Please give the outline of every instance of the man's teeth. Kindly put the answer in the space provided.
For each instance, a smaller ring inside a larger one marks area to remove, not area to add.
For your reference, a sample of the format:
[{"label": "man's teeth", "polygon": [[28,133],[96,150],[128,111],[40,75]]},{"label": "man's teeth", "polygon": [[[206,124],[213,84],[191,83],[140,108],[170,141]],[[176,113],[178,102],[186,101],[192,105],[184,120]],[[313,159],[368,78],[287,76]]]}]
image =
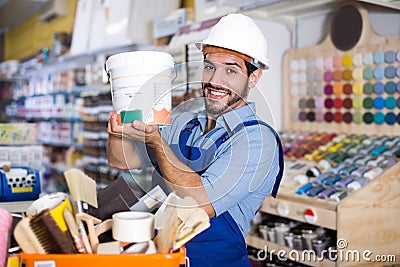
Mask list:
[{"label": "man's teeth", "polygon": [[226,92],[222,92],[216,91],[211,90],[211,94],[217,96],[223,96],[227,94]]}]

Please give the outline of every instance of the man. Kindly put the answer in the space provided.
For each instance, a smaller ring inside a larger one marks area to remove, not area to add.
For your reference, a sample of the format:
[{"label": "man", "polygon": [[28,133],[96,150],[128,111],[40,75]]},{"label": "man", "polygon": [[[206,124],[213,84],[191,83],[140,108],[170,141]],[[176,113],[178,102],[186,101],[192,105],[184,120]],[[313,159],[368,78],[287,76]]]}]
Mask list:
[{"label": "man", "polygon": [[247,234],[249,224],[266,196],[271,193],[276,196],[283,170],[283,154],[279,137],[271,127],[257,118],[254,103],[248,103],[247,99],[250,89],[256,86],[264,70],[268,69],[267,43],[263,35],[252,19],[241,14],[231,14],[222,18],[211,30],[207,39],[195,44],[204,54],[202,85],[205,102],[205,112],[196,113],[186,112],[175,117],[171,125],[160,129],[153,125],[146,125],[142,122],[135,121],[122,127],[118,125],[115,112],[110,114],[109,129],[108,157],[110,166],[122,169],[140,168],[152,162],[156,168],[153,177],[153,182],[162,184],[165,188],[183,197],[188,195],[194,198],[210,217],[210,227],[185,245],[192,266],[250,266],[247,255],[247,250],[244,238]]}]

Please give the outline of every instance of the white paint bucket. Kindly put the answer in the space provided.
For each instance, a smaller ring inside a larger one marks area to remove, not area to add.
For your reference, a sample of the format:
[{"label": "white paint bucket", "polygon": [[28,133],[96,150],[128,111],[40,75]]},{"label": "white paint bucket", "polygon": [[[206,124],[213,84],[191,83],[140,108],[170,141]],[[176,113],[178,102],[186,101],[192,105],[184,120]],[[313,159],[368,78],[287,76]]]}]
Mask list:
[{"label": "white paint bucket", "polygon": [[174,61],[171,55],[165,52],[153,51],[136,51],[132,52],[120,53],[109,57],[106,63],[106,70],[110,77],[112,100],[114,110],[121,116],[121,123],[128,123],[134,120],[140,120],[150,124],[171,124],[171,85],[173,74]]}]

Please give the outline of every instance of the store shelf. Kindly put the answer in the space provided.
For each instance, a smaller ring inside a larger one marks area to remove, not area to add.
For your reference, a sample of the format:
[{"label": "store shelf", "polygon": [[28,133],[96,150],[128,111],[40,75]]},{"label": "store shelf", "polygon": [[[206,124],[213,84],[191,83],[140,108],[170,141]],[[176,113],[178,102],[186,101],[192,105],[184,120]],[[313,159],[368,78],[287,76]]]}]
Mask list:
[{"label": "store shelf", "polygon": [[92,64],[96,62],[97,56],[101,54],[106,55],[112,55],[117,53],[129,51],[148,50],[154,50],[154,45],[140,45],[130,42],[126,42],[128,43],[123,43],[117,46],[105,46],[104,48],[93,50],[89,52],[78,54],[69,54],[60,56],[54,59],[51,59],[46,62],[36,59],[36,58],[20,64],[20,71],[19,69],[20,76],[28,78],[36,76],[43,76],[50,73],[64,72],[65,71],[72,68],[81,68],[88,64]]},{"label": "store shelf", "polygon": [[15,75],[9,76],[1,74],[0,75],[0,82],[16,82],[22,80],[27,80],[27,77],[23,76],[17,76]]},{"label": "store shelf", "polygon": [[28,78],[38,76],[44,76],[49,73],[62,72],[72,68],[81,68],[88,64],[95,62],[95,54],[81,54],[79,55],[67,55],[61,56],[55,59],[49,60],[48,62],[44,62],[40,61],[36,58],[26,62],[20,64],[20,68],[19,72],[21,76]]},{"label": "store shelf", "polygon": [[[293,177],[299,173],[304,173],[309,168],[316,165],[316,162],[299,160],[300,165],[305,163],[304,167],[295,171],[290,169],[290,164],[287,165],[286,173],[277,198],[267,197],[260,208],[261,212],[278,216],[336,231],[336,239],[345,240],[347,246],[342,250],[343,254],[352,251],[372,251],[374,255],[393,255],[400,256],[400,254],[392,249],[400,247],[400,239],[396,237],[398,232],[398,221],[400,217],[400,162],[387,169],[379,176],[369,181],[361,189],[352,192],[345,198],[339,202],[296,194],[295,190],[300,186],[295,184]],[[268,250],[283,250],[288,252],[288,248],[264,240],[254,236],[249,236],[246,240],[249,245],[263,250],[267,244]],[[355,266],[356,262],[339,261],[333,265],[319,265],[314,263],[304,263],[313,266]],[[308,215],[307,211],[311,211],[313,215],[311,219]]]},{"label": "store shelf", "polygon": [[[111,90],[109,84],[104,84],[103,78],[104,74],[104,60],[109,56],[123,52],[147,50],[156,50],[155,45],[137,44],[131,41],[126,42],[111,46],[103,43],[102,48],[77,54],[68,54],[46,60],[40,55],[19,65],[19,71],[12,77],[6,77],[17,83],[18,78],[30,81],[28,86],[20,87],[18,93],[14,94],[14,102],[9,105],[7,114],[9,119],[34,121],[40,124],[42,131],[39,137],[39,142],[45,146],[52,153],[57,153],[58,157],[56,161],[62,160],[63,156],[71,146],[75,147],[81,155],[84,170],[90,171],[94,178],[101,178],[103,182],[109,182],[115,179],[115,170],[105,170],[103,166],[108,164],[106,156],[106,143],[108,138],[107,125],[109,114],[113,109],[111,103]],[[63,162],[55,164],[44,164],[53,180],[57,180],[66,168]],[[82,84],[82,79],[75,79],[80,76],[83,68],[85,69],[85,82],[91,86],[74,86],[74,84]],[[80,141],[86,141],[89,146],[83,146]],[[56,134],[61,131],[61,135]]]},{"label": "store shelf", "polygon": [[66,171],[72,168],[78,168],[75,166],[73,167],[68,165],[64,163],[43,163],[43,167],[46,169],[49,169],[57,172],[61,174],[62,174]]},{"label": "store shelf", "polygon": [[85,139],[83,142],[82,146],[84,147],[97,148],[104,148],[104,150],[107,146],[107,140],[95,140]]},{"label": "store shelf", "polygon": [[[294,200],[290,194],[284,194],[287,192],[278,195],[280,196],[276,199],[269,197],[265,199],[260,209],[263,212],[280,216],[284,215],[286,217],[300,222],[309,223],[305,216],[305,211],[310,210],[316,215],[317,225],[330,229],[335,230],[337,229],[337,214],[336,209],[337,203],[335,206],[335,210],[330,209],[331,205],[327,203],[326,207],[318,205],[317,201],[313,203],[312,200],[317,200],[315,199],[310,200],[306,197],[300,198],[303,200],[308,200],[302,203],[301,200]],[[279,210],[287,208],[287,214]]]},{"label": "store shelf", "polygon": [[269,252],[274,254],[278,254],[282,259],[284,255],[289,256],[294,258],[290,260],[295,260],[299,263],[317,267],[332,267],[336,266],[336,263],[327,259],[321,259],[317,257],[315,260],[309,261],[303,259],[307,259],[308,255],[312,255],[309,253],[303,253],[306,257],[302,257],[302,251],[298,251],[285,246],[270,242],[253,235],[248,235],[246,238],[246,242],[248,245],[265,252]]},{"label": "store shelf", "polygon": [[60,142],[56,142],[48,140],[41,140],[37,141],[39,142],[43,145],[54,146],[67,148],[72,147],[72,146],[77,148],[80,149],[82,148],[82,144],[78,143],[74,143],[64,142],[66,143]]},{"label": "store shelf", "polygon": [[33,116],[12,115],[11,116],[7,116],[11,119],[23,119],[27,121],[33,121],[37,122],[44,121],[48,121],[67,122],[81,122],[83,118],[79,117],[56,117],[50,116],[42,117],[44,116],[39,117]]},{"label": "store shelf", "polygon": [[93,94],[97,94],[99,90],[96,88],[84,86],[76,86],[69,90],[68,89],[62,90],[52,91],[44,93],[39,94],[27,95],[22,96],[17,98],[16,101],[21,100],[23,100],[30,97],[37,97],[53,95],[53,96],[58,95],[67,95],[84,96]]}]

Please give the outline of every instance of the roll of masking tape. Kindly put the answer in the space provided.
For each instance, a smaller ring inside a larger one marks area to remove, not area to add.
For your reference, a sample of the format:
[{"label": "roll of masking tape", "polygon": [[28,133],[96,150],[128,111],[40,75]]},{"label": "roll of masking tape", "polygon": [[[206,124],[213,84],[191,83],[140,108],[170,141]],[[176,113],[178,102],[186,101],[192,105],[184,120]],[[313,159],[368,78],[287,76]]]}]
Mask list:
[{"label": "roll of masking tape", "polygon": [[31,204],[27,211],[28,217],[34,217],[42,211],[46,209],[50,210],[50,214],[62,231],[65,232],[68,230],[64,217],[64,212],[65,208],[69,208],[72,212],[72,207],[69,200],[67,195],[65,193],[57,192],[42,196]]},{"label": "roll of masking tape", "polygon": [[138,242],[145,242],[150,240],[153,238],[154,230],[154,215],[147,212],[143,212],[128,211],[124,212],[115,213],[112,217],[113,223],[112,232],[113,238],[118,241],[135,243]]}]

